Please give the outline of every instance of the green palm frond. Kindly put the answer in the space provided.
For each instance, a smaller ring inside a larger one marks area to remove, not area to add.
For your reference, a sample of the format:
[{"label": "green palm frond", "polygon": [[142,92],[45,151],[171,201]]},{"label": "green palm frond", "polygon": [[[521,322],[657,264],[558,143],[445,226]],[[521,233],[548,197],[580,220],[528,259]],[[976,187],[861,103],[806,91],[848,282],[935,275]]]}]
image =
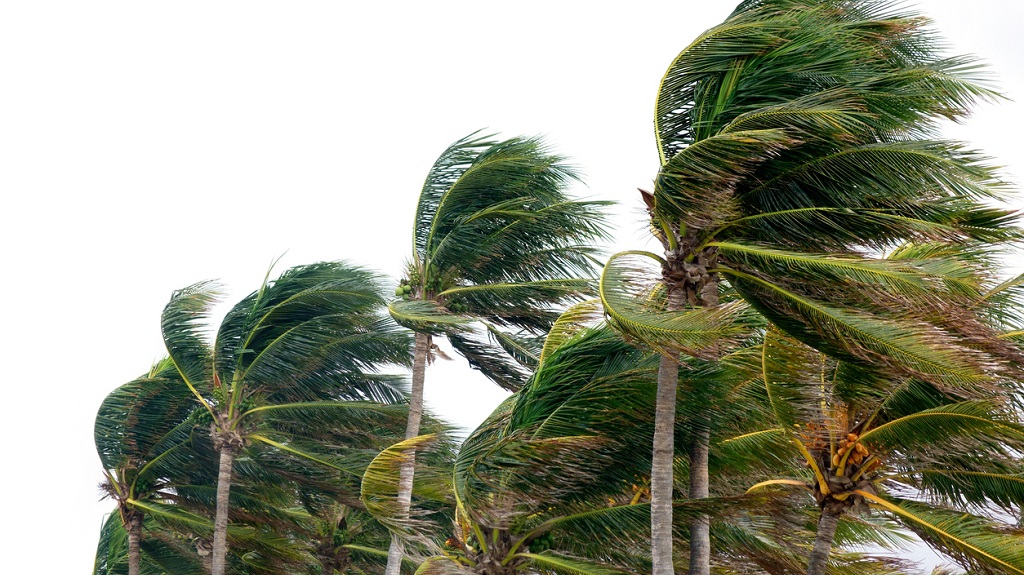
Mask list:
[{"label": "green palm frond", "polygon": [[1017,239],[1019,232],[1010,226],[1018,219],[1014,211],[970,204],[960,200],[948,200],[940,202],[922,200],[902,210],[886,206],[865,206],[853,207],[815,206],[775,209],[738,217],[719,230],[719,235],[726,233],[759,242],[775,242],[784,246],[792,246],[815,251],[848,250],[850,246],[866,245],[876,249],[885,249],[897,242],[909,240],[920,242],[954,242],[966,240],[1001,243]]},{"label": "green palm frond", "polygon": [[[731,242],[709,242],[706,246],[717,248],[721,254],[731,262],[739,262],[771,276],[782,276],[799,281],[812,281],[841,284],[859,284],[865,288],[883,289],[910,297],[941,297],[945,286],[938,283],[939,278],[914,266],[912,261],[867,258],[850,255],[831,255],[781,250],[761,245],[747,245]],[[952,280],[960,280],[963,273],[958,273]],[[960,272],[959,268],[954,268],[953,272]]]},{"label": "green palm frond", "polygon": [[218,368],[225,379],[248,381],[250,386],[271,388],[286,385],[298,375],[326,366],[345,371],[375,369],[381,362],[402,363],[408,360],[408,339],[379,318],[378,308],[383,304],[380,278],[362,269],[339,262],[322,262],[286,270],[282,275],[240,302],[226,315],[218,336]]},{"label": "green palm frond", "polygon": [[888,421],[861,434],[861,441],[883,450],[897,452],[903,451],[927,453],[931,447],[954,452],[962,450],[973,452],[991,449],[998,453],[1007,446],[1019,449],[1024,447],[1024,426],[1000,416],[998,407],[988,401],[968,401],[923,410]]},{"label": "green palm frond", "polygon": [[1024,472],[1009,474],[994,472],[944,468],[942,469],[918,469],[913,481],[924,493],[958,506],[973,505],[984,508],[993,505],[1012,513],[1024,503]]},{"label": "green palm frond", "polygon": [[578,299],[582,295],[594,293],[594,280],[568,277],[533,281],[520,281],[508,283],[491,283],[452,287],[438,294],[437,298],[447,302],[449,309],[453,305],[465,310],[467,314],[480,316],[494,323],[537,330],[547,329],[551,322],[551,310],[565,303]]},{"label": "green palm frond", "polygon": [[575,171],[563,163],[563,158],[549,153],[540,140],[517,138],[499,142],[485,138],[475,138],[473,134],[456,142],[443,153],[430,171],[420,197],[414,234],[417,256],[426,264],[432,251],[462,216],[500,201],[529,195],[542,200],[558,194],[559,188],[576,177]]},{"label": "green palm frond", "polygon": [[1024,535],[1008,532],[1005,526],[984,518],[960,512],[931,508],[912,501],[885,497],[862,491],[857,491],[879,509],[887,512],[921,537],[958,561],[962,566],[985,573],[1024,574]]},{"label": "green palm frond", "polygon": [[[419,436],[399,442],[380,452],[366,468],[362,480],[360,497],[368,512],[379,522],[389,529],[411,540],[430,540],[430,534],[439,530],[426,516],[426,510],[403,511],[397,499],[399,479],[399,471],[404,462],[411,460],[415,461],[420,453],[428,450],[437,445],[439,439],[436,435],[429,434]],[[433,485],[439,482],[444,486],[444,479],[419,470],[413,490],[415,496],[420,493],[442,493],[446,489]]]},{"label": "green palm frond", "polygon": [[578,556],[600,556],[615,550],[623,551],[641,548],[649,537],[650,525],[650,503],[629,503],[621,505],[608,505],[603,507],[591,505],[545,521],[524,536],[527,544],[534,538],[545,533],[553,534],[558,544],[558,548]]},{"label": "green palm frond", "polygon": [[795,99],[749,111],[738,116],[721,129],[723,133],[731,133],[754,130],[784,129],[798,137],[803,134],[844,139],[869,128],[867,121],[870,117],[862,97],[855,90],[846,87],[804,95]]},{"label": "green palm frond", "polygon": [[977,305],[985,311],[999,326],[1008,331],[1014,331],[1024,328],[1024,290],[1024,274],[1020,274],[1003,281],[989,289],[979,300]]},{"label": "green palm frond", "polygon": [[551,552],[542,553],[521,553],[517,556],[529,559],[535,567],[545,570],[558,575],[623,575],[625,572],[606,565],[564,556]]},{"label": "green palm frond", "polygon": [[157,372],[155,376],[137,379],[118,388],[105,398],[97,413],[94,429],[94,439],[102,463],[106,469],[119,468],[130,461],[137,467],[188,439],[187,434],[182,437],[179,428],[196,408],[194,398],[173,369]]},{"label": "green palm frond", "polygon": [[[722,272],[730,277],[734,286],[759,311],[788,334],[813,347],[838,357],[856,362],[872,361],[903,370],[909,374],[957,385],[972,384],[985,379],[986,375],[978,364],[976,352],[957,345],[956,340],[927,323],[882,317],[856,309],[841,309],[796,293],[771,282],[743,272],[721,268]],[[965,358],[975,359],[967,364]]]},{"label": "green palm frond", "polygon": [[511,358],[525,368],[530,369],[535,369],[539,362],[540,349],[542,342],[540,338],[534,337],[527,333],[509,334],[490,324],[484,322],[490,341],[498,345]]},{"label": "green palm frond", "polygon": [[471,323],[476,320],[470,317],[454,314],[438,305],[434,301],[412,300],[405,301],[398,300],[388,303],[388,310],[392,317],[400,325],[414,331],[431,333],[437,335],[449,332],[457,332],[466,330]]},{"label": "green palm frond", "polygon": [[562,313],[550,329],[546,337],[538,360],[542,362],[548,357],[559,347],[581,331],[584,327],[591,326],[602,318],[601,300],[597,299],[590,299],[575,304]]},{"label": "green palm frond", "polygon": [[602,274],[599,287],[601,300],[610,322],[621,332],[659,351],[676,350],[698,358],[718,355],[747,334],[750,329],[742,320],[746,305],[738,300],[715,308],[697,308],[671,312],[664,310],[664,301],[656,297],[651,277],[657,277],[651,267],[662,260],[649,252],[627,251],[612,255]]},{"label": "green palm frond", "polygon": [[528,371],[520,362],[509,356],[500,345],[494,345],[485,339],[472,332],[465,332],[461,333],[449,332],[447,338],[452,347],[457,353],[465,358],[471,367],[507,391],[515,391],[520,389],[528,377]]},{"label": "green palm frond", "polygon": [[161,317],[161,329],[168,353],[183,381],[199,398],[201,393],[208,393],[213,374],[213,357],[206,332],[212,308],[218,301],[221,287],[211,282],[202,282],[174,292]]},{"label": "green palm frond", "polygon": [[162,524],[185,530],[190,530],[205,535],[213,534],[213,521],[207,518],[185,510],[177,506],[154,502],[147,502],[136,500],[128,500],[129,505],[144,512]]},{"label": "green palm frond", "polygon": [[741,210],[734,197],[737,184],[747,177],[761,164],[778,155],[780,151],[797,143],[782,130],[769,129],[719,134],[699,141],[687,147],[663,164],[655,181],[654,194],[655,201],[654,214],[663,222],[680,222],[681,230],[698,229],[714,229],[737,218]]},{"label": "green palm frond", "polygon": [[415,218],[414,233],[414,253],[422,260],[424,256],[427,243],[427,230],[431,229],[434,215],[446,198],[446,194],[451,187],[482,152],[495,143],[492,135],[479,135],[481,132],[475,132],[450,145],[438,158],[429,172],[420,195]]}]

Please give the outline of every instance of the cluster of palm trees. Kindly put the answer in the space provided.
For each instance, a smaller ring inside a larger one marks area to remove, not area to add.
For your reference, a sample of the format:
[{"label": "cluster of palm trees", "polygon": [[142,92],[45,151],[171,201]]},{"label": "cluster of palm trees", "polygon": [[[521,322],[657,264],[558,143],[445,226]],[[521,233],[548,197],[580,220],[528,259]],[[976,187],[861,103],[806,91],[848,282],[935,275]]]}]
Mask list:
[{"label": "cluster of palm trees", "polygon": [[[233,306],[212,335],[209,318],[218,287],[204,282],[175,292],[160,318],[168,357],[108,396],[96,417],[96,444],[105,472],[104,489],[118,505],[101,532],[95,574],[264,573],[575,574],[886,574],[910,572],[910,563],[873,549],[898,548],[913,535],[972,573],[1024,573],[1024,532],[1017,528],[1024,496],[1024,417],[1021,407],[1024,276],[1001,280],[998,259],[1024,237],[1011,211],[997,206],[1006,188],[980,154],[937,136],[939,119],[962,119],[977,100],[998,97],[973,77],[978,65],[968,58],[943,56],[926,20],[879,0],[745,0],[725,22],[701,35],[673,60],[658,90],[654,129],[661,167],[651,191],[640,191],[662,253],[626,250],[602,262],[594,245],[606,239],[602,204],[569,197],[576,172],[536,139],[470,135],[444,150],[427,176],[417,205],[411,258],[391,302],[381,276],[344,263],[317,263],[288,270]],[[474,368],[513,394],[459,445],[449,427],[423,412],[423,381],[443,339]]]}]

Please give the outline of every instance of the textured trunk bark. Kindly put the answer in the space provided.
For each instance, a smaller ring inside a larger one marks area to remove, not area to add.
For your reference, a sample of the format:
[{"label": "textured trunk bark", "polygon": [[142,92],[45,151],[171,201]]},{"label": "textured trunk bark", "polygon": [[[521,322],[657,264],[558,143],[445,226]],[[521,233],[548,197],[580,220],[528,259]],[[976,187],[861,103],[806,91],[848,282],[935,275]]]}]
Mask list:
[{"label": "textured trunk bark", "polygon": [[827,506],[823,510],[819,520],[815,542],[809,559],[808,570],[808,575],[825,575],[828,559],[841,513],[837,511],[830,511]]},{"label": "textured trunk bark", "polygon": [[[708,465],[710,434],[710,430],[705,421],[701,423],[691,445],[690,456],[689,499],[701,499],[709,497],[709,478]],[[690,523],[690,574],[697,575],[708,575],[710,571],[710,518],[706,515],[701,515],[692,519]]]},{"label": "textured trunk bark", "polygon": [[141,571],[141,548],[142,517],[134,513],[128,520],[128,569],[129,575],[140,575]]},{"label": "textured trunk bark", "polygon": [[659,367],[652,460],[651,487],[651,514],[653,575],[674,575],[673,561],[672,510],[674,448],[674,427],[679,363],[669,356],[662,356]]},{"label": "textured trunk bark", "polygon": [[[430,343],[430,336],[424,333],[416,333],[408,420],[405,439],[418,436],[422,417],[425,370]],[[409,515],[415,467],[415,458],[413,454],[404,462],[400,470],[398,492],[398,502],[400,506],[400,512],[404,517]],[[404,545],[400,538],[392,535],[385,575],[399,575],[401,564],[404,553]]]},{"label": "textured trunk bark", "polygon": [[229,444],[223,444],[220,449],[220,458],[216,500],[216,512],[215,516],[211,575],[224,575],[226,570],[227,541],[226,539],[228,522],[229,502],[229,496],[232,479],[232,470],[235,448]]}]

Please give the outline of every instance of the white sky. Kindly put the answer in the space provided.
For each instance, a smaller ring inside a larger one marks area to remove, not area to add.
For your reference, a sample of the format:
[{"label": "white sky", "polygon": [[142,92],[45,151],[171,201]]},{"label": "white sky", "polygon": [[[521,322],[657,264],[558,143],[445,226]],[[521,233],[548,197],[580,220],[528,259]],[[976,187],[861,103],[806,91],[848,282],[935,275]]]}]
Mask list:
[{"label": "white sky", "polygon": [[[97,503],[100,468],[91,438],[94,412],[108,391],[140,374],[163,353],[157,318],[172,289],[216,277],[231,287],[230,303],[257,287],[272,259],[286,252],[277,269],[327,259],[346,259],[397,277],[409,252],[414,204],[427,169],[447,144],[481,127],[509,136],[541,134],[585,171],[588,197],[619,200],[617,247],[639,246],[644,236],[635,187],[649,185],[657,167],[651,122],[655,92],[667,63],[699,32],[721,21],[735,5],[733,1],[600,3],[572,1],[468,2],[64,2],[37,0],[0,4],[0,188],[3,194],[0,235],[7,252],[0,289],[6,307],[0,343],[6,391],[2,432],[6,442],[0,491],[6,516],[2,541],[8,567],[42,565],[47,572],[84,573],[91,569],[99,523],[111,502]],[[1024,20],[1024,5],[1006,0],[925,0],[918,3],[956,48],[988,60],[1009,97],[1024,98],[1020,22]],[[458,361],[427,372],[428,402],[439,414],[472,428],[504,395]],[[991,153],[1021,182],[1024,164],[1017,156],[1024,120],[1021,104],[1007,102],[983,108],[969,123],[950,132]]]}]

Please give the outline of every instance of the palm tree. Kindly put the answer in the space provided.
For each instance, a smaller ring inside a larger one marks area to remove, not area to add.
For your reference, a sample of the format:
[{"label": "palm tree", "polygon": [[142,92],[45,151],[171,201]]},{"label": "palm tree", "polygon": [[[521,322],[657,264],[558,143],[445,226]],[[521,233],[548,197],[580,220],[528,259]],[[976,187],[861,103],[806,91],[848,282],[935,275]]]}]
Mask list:
[{"label": "palm tree", "polygon": [[210,436],[219,458],[212,550],[212,575],[224,575],[226,566],[228,513],[234,461],[248,444],[259,444],[279,458],[292,456],[342,471],[340,479],[357,486],[358,474],[320,450],[320,444],[303,435],[322,429],[348,428],[350,433],[371,433],[406,413],[393,405],[406,399],[395,387],[397,379],[377,372],[383,365],[408,363],[408,338],[377,312],[383,305],[378,278],[367,271],[341,263],[320,263],[292,268],[236,304],[224,317],[213,343],[206,340],[207,318],[218,293],[211,283],[200,283],[176,292],[162,314],[162,331],[168,353],[181,380],[212,420]]},{"label": "palm tree", "polygon": [[[410,409],[406,438],[418,436],[426,365],[433,359],[436,348],[431,337],[444,334],[454,349],[491,380],[508,390],[519,389],[526,377],[526,369],[536,363],[535,337],[544,334],[558,314],[557,308],[589,291],[595,267],[591,243],[604,237],[599,202],[576,201],[568,197],[565,189],[578,178],[575,171],[537,139],[515,138],[499,141],[473,134],[456,142],[443,152],[429,172],[419,198],[414,222],[412,259],[396,294],[404,297],[389,306],[394,319],[415,332]],[[409,509],[415,461],[408,459],[397,498],[404,509]],[[394,538],[386,575],[395,575],[402,556],[401,540]],[[473,321],[484,327],[490,342],[480,339],[472,329]]]},{"label": "palm tree", "polygon": [[1024,574],[1024,532],[1001,519],[1015,516],[1024,501],[1024,469],[1018,456],[1024,447],[1024,427],[1013,405],[1017,388],[1003,385],[941,386],[913,377],[894,379],[833,360],[771,329],[766,336],[763,352],[764,381],[777,418],[777,425],[733,439],[755,453],[768,443],[789,445],[789,456],[805,461],[807,473],[759,481],[750,490],[776,492],[775,487],[797,487],[811,492],[820,511],[818,528],[807,571],[809,575],[824,575],[838,525],[852,512],[880,511],[971,570]]},{"label": "palm tree", "polygon": [[[748,304],[788,335],[837,358],[859,364],[884,364],[897,372],[933,380],[984,378],[989,359],[1012,353],[989,336],[989,329],[962,313],[953,289],[914,264],[879,261],[877,254],[904,241],[1003,241],[1017,232],[1006,229],[1012,213],[981,203],[998,197],[1002,185],[980,155],[956,143],[932,139],[938,118],[961,119],[977,99],[996,97],[972,79],[976,64],[968,58],[941,58],[922,17],[890,11],[890,2],[869,0],[747,0],[722,24],[702,34],[673,60],[662,81],[656,103],[655,131],[661,166],[652,193],[641,192],[651,217],[651,232],[663,245],[664,255],[629,251],[612,256],[602,276],[601,297],[611,321],[622,333],[663,353],[654,447],[652,535],[654,575],[672,574],[671,524],[673,424],[679,354],[715,359],[747,331],[739,318]],[[707,497],[708,425],[697,420],[690,449],[690,498]],[[691,525],[690,574],[708,575],[710,554],[707,517],[697,517]],[[722,303],[718,294],[728,284],[741,299]],[[976,339],[984,349],[969,352]]]},{"label": "palm tree", "polygon": [[[188,469],[195,466],[190,444],[193,429],[198,425],[194,402],[168,359],[154,365],[147,374],[119,387],[105,398],[98,411],[94,428],[94,440],[104,470],[105,480],[102,486],[107,495],[117,502],[117,514],[126,536],[124,544],[129,575],[141,575],[143,533],[147,515],[155,514],[170,517],[175,515],[169,503],[173,497],[175,485],[187,482]],[[111,521],[106,529],[116,531],[115,524]]]}]

